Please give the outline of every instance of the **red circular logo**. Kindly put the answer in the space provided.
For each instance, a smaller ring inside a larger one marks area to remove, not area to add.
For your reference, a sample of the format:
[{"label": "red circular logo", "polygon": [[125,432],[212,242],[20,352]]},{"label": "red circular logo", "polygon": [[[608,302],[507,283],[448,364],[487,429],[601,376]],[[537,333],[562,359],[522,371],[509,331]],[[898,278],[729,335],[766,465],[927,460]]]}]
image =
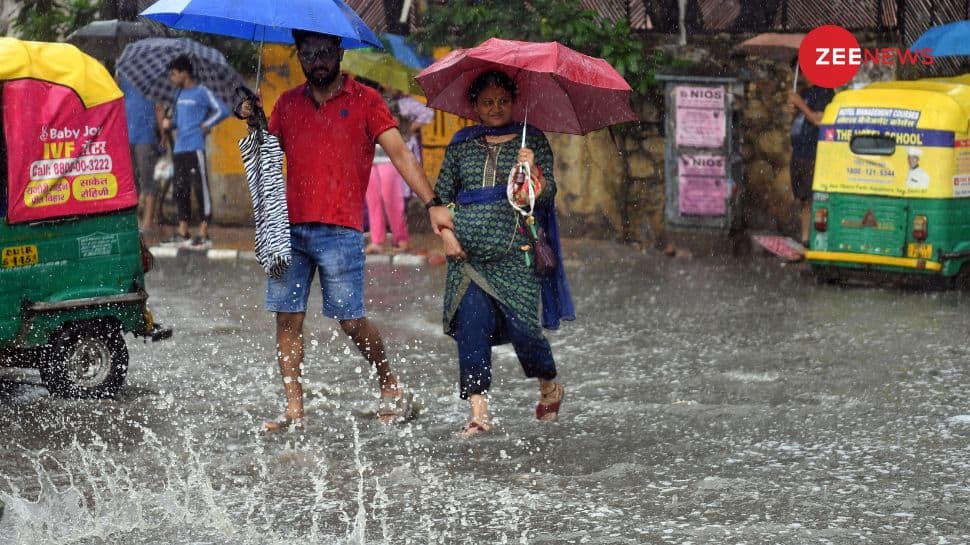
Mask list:
[{"label": "red circular logo", "polygon": [[857,72],[862,61],[862,51],[855,37],[845,28],[835,25],[825,25],[814,29],[807,34],[800,45],[798,56],[799,67],[812,83],[821,87],[834,88],[842,86],[849,82]]}]

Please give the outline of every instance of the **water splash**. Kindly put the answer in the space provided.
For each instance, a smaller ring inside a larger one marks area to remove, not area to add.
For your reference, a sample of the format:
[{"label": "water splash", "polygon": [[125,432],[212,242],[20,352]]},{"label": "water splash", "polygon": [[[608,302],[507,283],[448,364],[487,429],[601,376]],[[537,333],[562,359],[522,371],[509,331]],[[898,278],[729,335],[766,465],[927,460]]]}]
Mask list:
[{"label": "water splash", "polygon": [[352,424],[353,434],[353,443],[354,461],[358,479],[357,486],[357,512],[354,518],[354,523],[347,541],[348,545],[366,545],[367,512],[365,503],[364,486],[365,479],[364,475],[366,468],[361,455],[361,445],[359,429],[356,422],[351,415],[347,415]]}]

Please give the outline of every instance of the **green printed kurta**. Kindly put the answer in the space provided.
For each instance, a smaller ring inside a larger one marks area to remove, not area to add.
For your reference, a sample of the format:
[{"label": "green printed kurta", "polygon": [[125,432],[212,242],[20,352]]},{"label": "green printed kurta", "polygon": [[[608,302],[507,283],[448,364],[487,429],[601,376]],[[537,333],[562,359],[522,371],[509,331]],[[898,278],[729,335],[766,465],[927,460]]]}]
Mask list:
[{"label": "green printed kurta", "polygon": [[[472,281],[513,313],[536,335],[541,335],[539,316],[540,285],[531,265],[531,250],[528,264],[522,247],[529,244],[529,238],[519,227],[524,225],[524,217],[505,199],[496,202],[466,205],[457,205],[457,193],[492,186],[492,178],[484,179],[488,154],[484,137],[449,145],[434,190],[446,204],[455,202],[454,215],[455,232],[469,259],[463,262],[448,261],[444,303],[444,331],[451,336],[455,333],[452,323],[459,304]],[[547,139],[542,135],[528,134],[525,146],[533,150],[536,164],[541,168],[544,179],[542,192],[536,199],[536,208],[552,205],[556,190],[553,174],[553,155]],[[494,186],[507,187],[509,173],[515,164],[521,140],[517,137],[502,144],[498,150]]]}]

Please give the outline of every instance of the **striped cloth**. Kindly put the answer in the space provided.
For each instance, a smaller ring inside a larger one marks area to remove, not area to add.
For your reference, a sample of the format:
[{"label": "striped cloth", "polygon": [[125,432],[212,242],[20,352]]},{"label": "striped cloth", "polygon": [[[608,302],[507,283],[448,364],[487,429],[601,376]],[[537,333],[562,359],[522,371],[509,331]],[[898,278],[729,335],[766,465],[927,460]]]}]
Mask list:
[{"label": "striped cloth", "polygon": [[253,205],[255,224],[255,251],[257,259],[269,277],[278,278],[287,270],[291,260],[290,245],[290,235],[285,183],[282,173],[283,152],[276,137],[258,129],[239,141],[239,145]]}]

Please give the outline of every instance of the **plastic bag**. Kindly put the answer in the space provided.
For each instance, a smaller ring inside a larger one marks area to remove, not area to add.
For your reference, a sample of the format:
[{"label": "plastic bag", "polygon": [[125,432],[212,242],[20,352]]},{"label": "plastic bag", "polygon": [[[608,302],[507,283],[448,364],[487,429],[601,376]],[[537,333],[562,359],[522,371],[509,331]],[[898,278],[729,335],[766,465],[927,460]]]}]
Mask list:
[{"label": "plastic bag", "polygon": [[171,157],[167,155],[164,155],[158,159],[155,165],[153,177],[156,182],[164,182],[169,180],[173,177],[174,171],[173,163]]}]

